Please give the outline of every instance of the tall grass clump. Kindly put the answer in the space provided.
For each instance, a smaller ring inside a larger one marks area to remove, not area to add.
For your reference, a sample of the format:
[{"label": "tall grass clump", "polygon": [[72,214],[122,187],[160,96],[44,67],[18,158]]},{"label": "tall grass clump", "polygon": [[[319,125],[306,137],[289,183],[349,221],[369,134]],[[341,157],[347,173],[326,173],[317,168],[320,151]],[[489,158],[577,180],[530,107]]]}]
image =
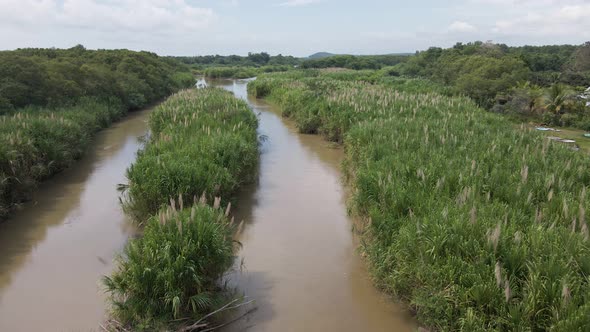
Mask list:
[{"label": "tall grass clump", "polygon": [[95,132],[108,126],[123,115],[125,110],[122,104],[116,100],[112,100],[105,102],[90,98],[84,98],[74,106],[50,109],[35,107],[28,107],[12,114],[0,116],[0,220],[6,216],[16,204],[28,200],[39,182],[68,167],[76,160],[80,158],[89,145]]},{"label": "tall grass clump", "polygon": [[516,130],[509,120],[481,110],[470,99],[444,96],[436,93],[415,93],[396,90],[386,85],[332,79],[325,76],[294,78],[266,75],[249,84],[250,93],[264,96],[281,105],[302,131],[309,131],[309,123],[313,123],[314,131],[333,141],[342,142],[345,150],[344,172],[353,191],[349,203],[353,211],[364,218],[363,246],[377,284],[409,305],[421,323],[434,330],[449,331],[544,331],[590,331],[590,250],[587,217],[590,201],[587,191],[590,184],[589,157],[547,140],[523,126]]},{"label": "tall grass clump", "polygon": [[170,326],[170,321],[177,320],[175,325],[200,319],[223,305],[228,299],[219,283],[221,277],[233,263],[233,254],[232,225],[222,210],[202,204],[196,204],[189,208],[181,209],[175,202],[148,220],[142,236],[129,242],[118,262],[118,268],[111,276],[104,279],[107,289],[112,295],[116,318],[125,325],[153,329],[159,326]]},{"label": "tall grass clump", "polygon": [[[231,199],[241,185],[254,179],[256,175],[258,156],[257,118],[245,102],[236,98],[229,92],[216,88],[182,90],[157,107],[150,115],[150,138],[127,174],[129,180],[123,205],[126,212],[144,226],[142,236],[129,242],[118,262],[118,269],[104,281],[113,303],[113,314],[124,326],[136,329],[161,329],[192,328],[186,330],[200,330],[208,328],[214,313],[230,309],[234,301],[223,285],[222,276],[231,267],[234,258],[233,219],[229,219]],[[221,196],[229,199],[227,206],[221,210]],[[206,201],[213,202],[212,206],[207,205]]]},{"label": "tall grass clump", "polygon": [[232,198],[241,185],[254,179],[258,162],[257,119],[246,103],[236,98],[229,92],[215,88],[184,90],[174,95],[155,109],[150,116],[151,137],[145,149],[139,152],[137,160],[127,171],[128,183],[124,205],[125,210],[138,222],[142,222],[155,213],[173,197],[180,195],[187,197],[199,196],[205,192],[209,201],[216,197]]}]

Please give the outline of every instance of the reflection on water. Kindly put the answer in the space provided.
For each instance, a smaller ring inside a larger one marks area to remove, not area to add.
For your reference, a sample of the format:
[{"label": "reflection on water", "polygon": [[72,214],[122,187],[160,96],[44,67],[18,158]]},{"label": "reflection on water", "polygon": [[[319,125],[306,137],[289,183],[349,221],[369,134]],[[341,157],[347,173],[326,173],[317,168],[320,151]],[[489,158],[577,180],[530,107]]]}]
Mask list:
[{"label": "reflection on water", "polygon": [[259,134],[269,137],[262,147],[259,182],[244,192],[237,200],[239,205],[236,215],[248,224],[239,240],[243,246],[239,256],[244,260],[244,270],[232,276],[232,281],[239,290],[256,301],[257,310],[229,328],[230,332],[247,329],[253,331],[413,331],[415,327],[406,314],[373,287],[363,264],[355,251],[354,239],[351,231],[352,223],[347,215],[344,200],[345,193],[340,178],[339,167],[343,156],[341,150],[332,148],[318,136],[300,135],[289,121],[284,120],[269,104],[248,97],[246,89],[247,81],[216,80],[209,83],[234,92],[239,97],[247,100],[260,118]]},{"label": "reflection on water", "polygon": [[42,184],[33,201],[26,204],[8,221],[0,225],[0,331],[82,331],[97,330],[105,314],[104,294],[100,285],[100,276],[109,274],[112,268],[112,259],[123,247],[128,237],[133,231],[127,223],[119,205],[116,185],[125,182],[125,170],[132,163],[141,144],[138,137],[144,135],[147,129],[146,118],[148,111],[133,113],[112,127],[99,133],[93,146],[85,157],[71,168]]}]

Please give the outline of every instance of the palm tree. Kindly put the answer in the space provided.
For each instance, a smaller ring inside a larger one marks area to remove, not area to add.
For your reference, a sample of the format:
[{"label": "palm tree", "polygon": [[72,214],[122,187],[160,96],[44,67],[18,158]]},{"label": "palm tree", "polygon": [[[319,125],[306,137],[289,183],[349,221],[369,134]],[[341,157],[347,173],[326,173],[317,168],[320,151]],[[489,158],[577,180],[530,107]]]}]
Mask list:
[{"label": "palm tree", "polygon": [[559,83],[556,83],[551,86],[546,96],[545,107],[554,114],[556,115],[562,112],[563,108],[568,96],[568,93],[564,85]]},{"label": "palm tree", "polygon": [[527,81],[520,84],[519,89],[526,91],[527,97],[527,110],[529,114],[533,114],[538,106],[543,106],[543,90],[538,86],[531,83]]}]

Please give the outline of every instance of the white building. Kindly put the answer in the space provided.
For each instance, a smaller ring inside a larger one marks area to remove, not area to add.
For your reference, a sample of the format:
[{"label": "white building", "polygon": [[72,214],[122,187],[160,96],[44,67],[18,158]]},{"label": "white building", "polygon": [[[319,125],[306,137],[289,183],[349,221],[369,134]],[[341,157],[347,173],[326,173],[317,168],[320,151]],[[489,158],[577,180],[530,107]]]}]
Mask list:
[{"label": "white building", "polygon": [[585,92],[580,95],[580,98],[587,100],[586,105],[588,107],[590,107],[590,87],[587,87],[589,88],[585,90]]}]

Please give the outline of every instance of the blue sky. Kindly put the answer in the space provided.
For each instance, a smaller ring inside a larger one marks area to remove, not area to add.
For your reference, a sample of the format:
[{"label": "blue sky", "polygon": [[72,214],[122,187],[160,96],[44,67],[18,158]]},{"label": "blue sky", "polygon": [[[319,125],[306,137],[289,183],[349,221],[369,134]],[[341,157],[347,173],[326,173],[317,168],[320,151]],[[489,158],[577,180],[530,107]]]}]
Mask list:
[{"label": "blue sky", "polygon": [[151,51],[164,55],[243,54],[250,51],[289,54],[303,56],[320,51],[339,53],[366,54],[412,52],[434,46],[450,46],[459,41],[490,40],[511,45],[581,43],[590,39],[590,0],[456,0],[444,1],[424,0],[402,1],[368,0],[363,1],[343,0],[0,0],[0,49],[12,49],[20,47],[70,47],[80,42],[89,48],[125,48]]}]

